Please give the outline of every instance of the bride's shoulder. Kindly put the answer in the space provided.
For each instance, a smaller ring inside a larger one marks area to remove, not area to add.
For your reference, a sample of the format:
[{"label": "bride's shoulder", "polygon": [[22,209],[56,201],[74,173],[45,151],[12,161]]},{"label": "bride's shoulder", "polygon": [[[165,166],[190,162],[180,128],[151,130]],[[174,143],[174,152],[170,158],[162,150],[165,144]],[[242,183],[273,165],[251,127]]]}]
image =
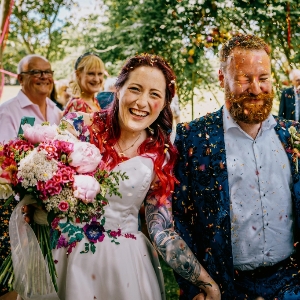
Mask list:
[{"label": "bride's shoulder", "polygon": [[91,114],[80,112],[73,112],[66,114],[61,120],[60,124],[60,128],[68,131],[81,140],[84,140],[89,141],[89,127],[92,123],[93,119],[93,114]]}]

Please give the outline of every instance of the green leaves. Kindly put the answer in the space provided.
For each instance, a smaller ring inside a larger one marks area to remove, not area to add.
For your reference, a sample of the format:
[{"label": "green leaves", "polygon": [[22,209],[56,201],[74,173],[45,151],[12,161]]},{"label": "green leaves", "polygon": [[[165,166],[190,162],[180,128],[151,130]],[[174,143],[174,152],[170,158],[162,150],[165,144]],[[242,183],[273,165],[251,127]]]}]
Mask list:
[{"label": "green leaves", "polygon": [[[104,62],[110,75],[117,75],[122,65],[129,56],[145,52],[161,55],[172,65],[177,77],[176,82],[181,103],[185,104],[193,99],[196,89],[211,91],[215,96],[218,89],[217,77],[218,63],[218,53],[220,46],[234,34],[238,32],[255,34],[263,38],[272,46],[272,63],[275,86],[278,94],[283,82],[288,80],[287,75],[290,68],[300,68],[300,4],[298,0],[282,0],[278,1],[266,0],[253,0],[233,1],[221,0],[217,1],[203,0],[191,1],[163,0],[159,1],[147,0],[102,0],[94,0],[97,5],[103,7],[103,12],[96,14],[91,13],[81,18],[79,23],[67,20],[57,20],[59,9],[69,9],[76,4],[76,0],[53,0],[41,2],[34,0],[17,0],[11,19],[10,34],[3,60],[5,69],[15,72],[17,63],[24,55],[31,53],[37,53],[48,57],[52,63],[64,58],[68,51],[74,53],[88,50],[97,52]],[[66,67],[62,69],[60,64],[57,70],[61,77],[67,76],[73,69]],[[71,57],[68,63],[72,64]]]},{"label": "green leaves", "polygon": [[10,20],[10,26],[9,35],[6,48],[4,53],[3,60],[4,68],[9,71],[16,72],[16,67],[21,58],[28,54],[39,54],[46,57],[51,62],[62,59],[66,54],[66,50],[69,40],[64,37],[64,33],[70,24],[65,20],[57,20],[59,13],[62,8],[68,10],[75,4],[75,0],[51,0],[47,1],[27,0],[16,0]]},{"label": "green leaves", "polygon": [[[99,168],[94,176],[98,181],[100,183],[101,187],[105,193],[107,192],[111,197],[114,193],[114,195],[118,195],[121,199],[123,197],[122,196],[118,190],[119,185],[119,181],[122,180],[129,179],[125,172],[117,171],[119,172],[111,171],[113,172],[108,172],[105,170],[101,170]],[[101,195],[96,196],[100,198]]]},{"label": "green leaves", "polygon": [[85,243],[85,250],[80,252],[81,254],[88,253],[90,251],[94,254],[96,250],[96,247],[94,243],[90,242],[91,243]]}]

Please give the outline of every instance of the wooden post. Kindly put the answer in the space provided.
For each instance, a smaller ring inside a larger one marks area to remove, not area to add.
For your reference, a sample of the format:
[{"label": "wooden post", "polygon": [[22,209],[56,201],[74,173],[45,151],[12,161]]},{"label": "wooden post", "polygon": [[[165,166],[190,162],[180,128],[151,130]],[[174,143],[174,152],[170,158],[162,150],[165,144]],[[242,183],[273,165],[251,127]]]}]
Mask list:
[{"label": "wooden post", "polygon": [[[9,16],[10,12],[10,8],[11,2],[14,0],[1,0],[0,22],[0,37],[2,37],[4,31],[8,31],[8,28],[5,28],[6,21]],[[3,54],[5,43],[5,39],[4,35],[2,40],[1,38],[0,49],[0,69],[4,68],[3,67],[2,58],[3,58]],[[4,74],[2,73],[0,73],[0,100],[1,98],[4,82]]]}]

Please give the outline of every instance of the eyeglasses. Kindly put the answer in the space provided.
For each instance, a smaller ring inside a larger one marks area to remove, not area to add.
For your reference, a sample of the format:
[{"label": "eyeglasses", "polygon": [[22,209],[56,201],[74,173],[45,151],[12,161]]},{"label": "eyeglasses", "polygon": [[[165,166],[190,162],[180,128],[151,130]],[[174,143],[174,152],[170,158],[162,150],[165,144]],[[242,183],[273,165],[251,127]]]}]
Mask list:
[{"label": "eyeglasses", "polygon": [[38,70],[30,70],[26,72],[22,72],[19,74],[27,74],[31,76],[33,76],[37,78],[41,78],[44,74],[44,77],[48,78],[53,77],[53,75],[54,71],[50,70],[44,70],[46,71]]}]

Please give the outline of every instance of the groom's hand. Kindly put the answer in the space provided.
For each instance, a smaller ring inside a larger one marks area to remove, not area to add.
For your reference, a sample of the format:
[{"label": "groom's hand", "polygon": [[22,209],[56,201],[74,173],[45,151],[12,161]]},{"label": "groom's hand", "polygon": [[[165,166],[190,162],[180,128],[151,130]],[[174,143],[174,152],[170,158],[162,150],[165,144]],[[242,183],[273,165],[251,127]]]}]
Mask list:
[{"label": "groom's hand", "polygon": [[193,300],[221,300],[221,294],[218,285],[214,282],[213,281],[212,286],[206,288],[205,291],[205,293],[202,289],[199,294],[194,297]]},{"label": "groom's hand", "polygon": [[193,300],[205,300],[205,294],[204,293],[200,293],[194,297]]}]

